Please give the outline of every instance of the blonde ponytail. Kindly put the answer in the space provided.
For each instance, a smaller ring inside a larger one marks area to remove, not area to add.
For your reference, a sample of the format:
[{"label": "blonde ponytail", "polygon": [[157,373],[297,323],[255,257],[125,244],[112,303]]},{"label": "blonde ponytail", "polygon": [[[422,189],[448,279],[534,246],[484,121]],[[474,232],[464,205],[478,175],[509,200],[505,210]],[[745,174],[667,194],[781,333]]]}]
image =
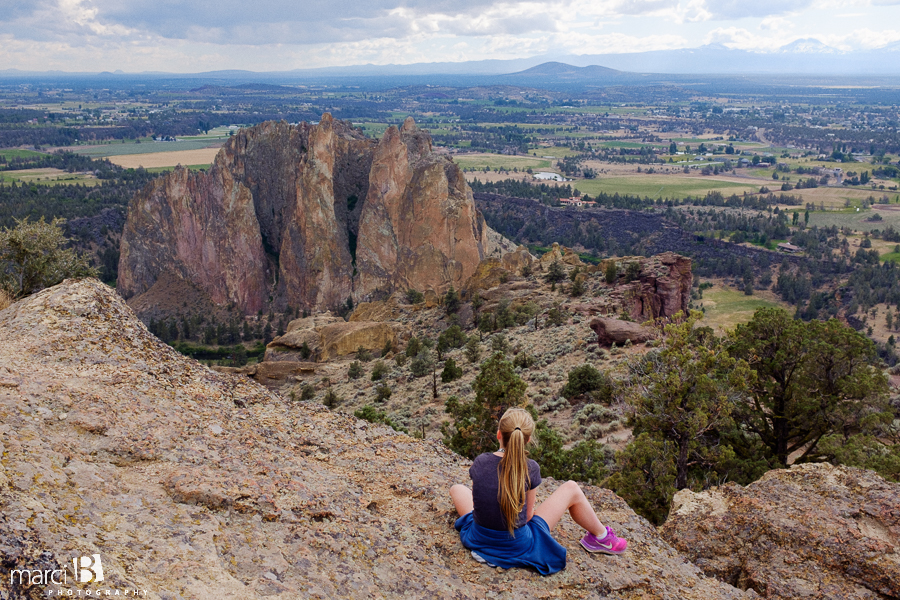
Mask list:
[{"label": "blonde ponytail", "polygon": [[534,427],[533,420],[528,412],[518,407],[507,410],[500,420],[499,429],[503,440],[505,451],[498,468],[499,483],[498,498],[501,510],[506,522],[509,533],[514,536],[519,516],[526,502],[526,495],[530,487],[530,477],[528,472],[526,444],[530,442]]}]

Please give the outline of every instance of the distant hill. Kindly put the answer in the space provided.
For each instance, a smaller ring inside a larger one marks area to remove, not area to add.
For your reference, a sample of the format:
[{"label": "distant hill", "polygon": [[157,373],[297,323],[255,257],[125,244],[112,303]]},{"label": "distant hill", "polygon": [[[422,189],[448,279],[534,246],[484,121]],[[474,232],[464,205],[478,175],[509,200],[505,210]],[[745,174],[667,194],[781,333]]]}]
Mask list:
[{"label": "distant hill", "polygon": [[597,65],[592,65],[580,67],[560,62],[547,62],[517,73],[510,74],[510,76],[520,76],[524,77],[537,76],[544,76],[564,78],[590,78],[614,76],[622,73],[621,71]]}]

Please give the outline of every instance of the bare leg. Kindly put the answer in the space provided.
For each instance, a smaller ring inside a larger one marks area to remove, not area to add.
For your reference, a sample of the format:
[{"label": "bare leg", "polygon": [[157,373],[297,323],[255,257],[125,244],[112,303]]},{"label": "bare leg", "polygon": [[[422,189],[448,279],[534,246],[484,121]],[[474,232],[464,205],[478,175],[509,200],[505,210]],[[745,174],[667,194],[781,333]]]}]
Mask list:
[{"label": "bare leg", "polygon": [[457,511],[460,516],[464,516],[473,510],[474,506],[472,492],[468,487],[457,483],[450,488],[450,495]]},{"label": "bare leg", "polygon": [[534,514],[539,516],[545,520],[552,531],[564,513],[568,511],[577,524],[594,535],[601,538],[606,535],[606,530],[598,518],[579,485],[573,481],[568,481],[563,484],[535,509]]}]

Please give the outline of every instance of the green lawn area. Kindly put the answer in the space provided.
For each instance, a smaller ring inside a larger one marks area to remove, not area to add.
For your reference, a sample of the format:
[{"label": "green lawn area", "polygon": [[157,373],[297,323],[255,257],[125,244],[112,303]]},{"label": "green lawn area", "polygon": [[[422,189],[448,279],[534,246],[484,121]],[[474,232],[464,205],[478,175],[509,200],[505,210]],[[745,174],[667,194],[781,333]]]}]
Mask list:
[{"label": "green lawn area", "polygon": [[87,146],[75,146],[64,149],[80,154],[96,158],[125,155],[154,153],[201,149],[209,147],[218,140],[206,138],[201,140],[169,142],[156,142],[150,141],[138,143],[119,143],[93,147]]},{"label": "green lawn area", "polygon": [[101,184],[102,181],[90,176],[78,173],[68,173],[64,172],[54,173],[40,173],[16,171],[7,171],[5,172],[0,172],[0,182],[5,183],[10,183],[44,185],[70,185],[81,184],[88,187],[93,187]]},{"label": "green lawn area", "polygon": [[576,156],[582,153],[567,147],[557,147],[542,147],[528,151],[530,155],[539,157],[546,156],[552,156],[556,158],[561,158],[571,156]]},{"label": "green lawn area", "polygon": [[694,304],[704,309],[704,316],[699,326],[709,326],[720,332],[751,320],[756,310],[769,307],[787,306],[777,301],[763,298],[756,295],[747,296],[742,291],[719,285],[715,285],[703,292],[703,298]]},{"label": "green lawn area", "polygon": [[887,261],[900,262],[900,252],[891,252],[889,253],[883,254],[879,257],[882,262]]},{"label": "green lawn area", "polygon": [[698,177],[681,177],[670,175],[637,175],[628,177],[620,177],[602,178],[590,180],[580,180],[573,184],[574,188],[583,193],[595,195],[601,192],[627,194],[653,198],[683,198],[687,196],[705,196],[708,191],[720,191],[725,194],[748,192],[756,192],[759,187],[755,184],[745,184]]},{"label": "green lawn area", "polygon": [[474,168],[478,170],[483,170],[487,168],[495,169],[499,167],[509,168],[507,169],[517,168],[521,171],[529,168],[536,169],[544,169],[550,167],[550,160],[533,158],[524,156],[498,155],[481,155],[471,156],[463,155],[454,157],[454,161],[462,168]]},{"label": "green lawn area", "polygon": [[[874,229],[884,230],[889,225],[900,231],[900,212],[894,204],[892,210],[879,210],[878,204],[871,209],[857,211],[853,209],[837,211],[816,211],[810,212],[809,226],[828,227],[834,225],[840,228],[845,226],[858,231],[870,231]],[[883,218],[879,221],[867,221],[875,212]]]},{"label": "green lawn area", "polygon": [[602,142],[596,145],[601,147],[614,148],[639,149],[648,146],[654,146],[651,144],[647,144],[636,142],[630,142],[611,141],[607,142]]},{"label": "green lawn area", "polygon": [[7,159],[20,158],[32,158],[46,155],[43,153],[29,150],[11,149],[0,150],[0,155]]}]

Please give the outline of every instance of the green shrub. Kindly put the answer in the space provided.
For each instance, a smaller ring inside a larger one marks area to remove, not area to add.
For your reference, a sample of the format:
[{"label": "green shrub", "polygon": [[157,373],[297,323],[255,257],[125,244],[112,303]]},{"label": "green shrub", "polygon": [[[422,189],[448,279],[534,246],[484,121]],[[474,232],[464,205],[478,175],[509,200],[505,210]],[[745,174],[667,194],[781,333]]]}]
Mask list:
[{"label": "green shrub", "polygon": [[444,350],[452,348],[460,348],[466,343],[467,339],[466,335],[462,330],[459,325],[452,325],[438,336],[438,348]]},{"label": "green shrub", "polygon": [[537,445],[536,449],[530,451],[531,456],[541,467],[541,474],[559,480],[574,480],[597,486],[606,476],[609,466],[613,461],[613,452],[609,449],[593,440],[584,440],[577,443],[570,449],[564,449],[564,440],[560,434],[553,430],[545,420],[537,421],[535,434]]},{"label": "green shrub", "polygon": [[547,274],[545,278],[548,283],[558,283],[562,281],[567,277],[561,263],[557,260],[554,260],[548,268]]},{"label": "green shrub", "polygon": [[612,383],[608,376],[601,372],[590,364],[585,364],[570,371],[568,375],[568,381],[561,391],[561,395],[570,400],[585,393],[597,391],[608,391],[610,398],[612,394]]},{"label": "green shrub", "polygon": [[390,387],[386,383],[382,383],[376,387],[376,394],[375,401],[381,403],[382,403],[390,398],[392,394]]},{"label": "green shrub", "polygon": [[568,319],[568,315],[556,304],[548,312],[546,318],[546,327],[554,327],[564,325]]},{"label": "green shrub", "polygon": [[343,399],[330,388],[327,391],[323,400],[323,404],[328,408],[332,409],[342,403]]},{"label": "green shrub", "polygon": [[497,352],[483,364],[473,386],[476,396],[472,401],[462,402],[455,396],[450,397],[445,404],[445,411],[453,417],[452,423],[443,423],[442,430],[445,444],[459,454],[472,458],[484,452],[496,450],[498,446],[495,435],[499,418],[507,408],[524,405],[527,385],[516,375],[512,363],[508,361],[503,353]]},{"label": "green shrub", "polygon": [[410,372],[415,377],[422,377],[428,374],[432,371],[434,364],[433,358],[430,352],[426,350],[422,350],[410,363]]},{"label": "green shrub", "polygon": [[354,412],[354,416],[358,418],[372,423],[389,425],[394,430],[408,434],[408,430],[396,423],[388,417],[386,413],[371,405],[366,405]]},{"label": "green shrub", "polygon": [[410,288],[406,294],[406,299],[408,304],[416,304],[424,302],[424,296],[422,293]]},{"label": "green shrub", "polygon": [[617,279],[618,275],[618,269],[615,261],[610,260],[606,267],[605,272],[605,279],[606,283],[611,285],[615,283]]},{"label": "green shrub", "polygon": [[360,346],[356,353],[356,357],[358,361],[364,362],[368,362],[372,359],[372,355],[370,351]]},{"label": "green shrub", "polygon": [[308,401],[313,399],[315,395],[315,389],[311,384],[305,383],[301,388],[300,400],[304,401]]},{"label": "green shrub", "polygon": [[451,382],[462,377],[463,372],[461,367],[457,366],[453,358],[448,358],[444,365],[444,368],[441,374],[441,381],[445,383]]},{"label": "green shrub", "polygon": [[99,271],[91,266],[87,257],[68,247],[70,240],[63,235],[62,227],[66,220],[54,218],[51,223],[46,223],[43,218],[32,223],[27,217],[20,221],[16,219],[16,227],[0,230],[0,288],[4,288],[13,298],[20,298],[59,283],[67,278],[97,276]]},{"label": "green shrub", "polygon": [[409,341],[406,346],[405,353],[407,357],[414,357],[421,351],[422,347],[421,341],[415,337],[411,337]]},{"label": "green shrub", "polygon": [[492,351],[496,353],[496,352],[500,352],[504,354],[508,353],[510,348],[508,340],[506,336],[502,333],[498,333],[492,337],[491,342]]},{"label": "green shrub", "polygon": [[360,362],[355,361],[350,364],[348,371],[348,379],[357,379],[362,376],[363,372]]},{"label": "green shrub", "polygon": [[461,302],[458,292],[451,286],[449,290],[446,293],[443,299],[443,303],[444,309],[448,315],[451,314],[455,314],[459,310]]},{"label": "green shrub", "polygon": [[514,357],[513,362],[514,366],[524,369],[528,369],[536,364],[535,358],[523,350],[522,352],[520,352]]},{"label": "green shrub", "polygon": [[465,345],[465,354],[470,363],[476,363],[480,358],[480,344],[478,338],[474,335],[469,337]]},{"label": "green shrub", "polygon": [[379,381],[389,372],[389,368],[387,366],[383,361],[379,360],[375,364],[372,370],[371,377],[371,381]]},{"label": "green shrub", "polygon": [[311,349],[306,341],[304,341],[299,350],[300,356],[304,359],[309,359],[312,354],[312,350]]}]

